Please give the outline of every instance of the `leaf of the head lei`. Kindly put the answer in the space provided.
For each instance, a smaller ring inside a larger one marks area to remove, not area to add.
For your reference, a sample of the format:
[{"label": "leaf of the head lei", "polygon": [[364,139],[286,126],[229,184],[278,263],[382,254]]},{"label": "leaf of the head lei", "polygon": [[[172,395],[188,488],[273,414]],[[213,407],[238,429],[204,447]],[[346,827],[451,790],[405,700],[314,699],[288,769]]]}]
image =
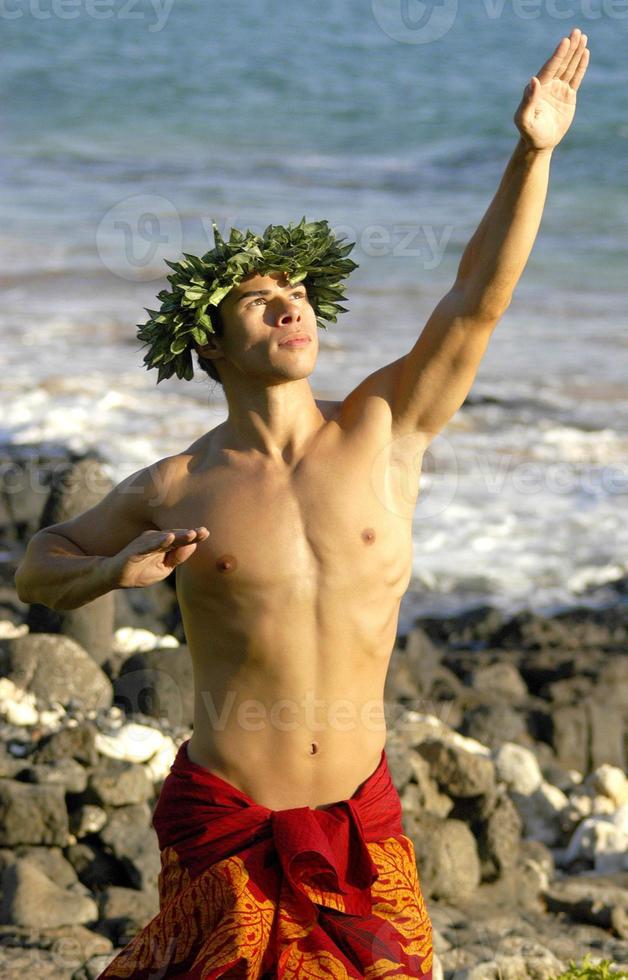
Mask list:
[{"label": "leaf of the head lei", "polygon": [[306,222],[304,217],[298,224],[268,226],[262,236],[232,228],[228,240],[223,239],[216,225],[212,222],[216,246],[201,257],[185,253],[181,262],[165,262],[174,271],[167,278],[173,288],[157,293],[162,306],[159,311],[145,309],[151,318],[144,324],[138,324],[137,337],[151,347],[142,360],[148,369],[158,367],[158,382],[173,375],[189,380],[193,378],[192,353],[194,343],[204,345],[214,330],[208,307],[216,307],[232,289],[251,273],[283,272],[291,285],[305,280],[309,300],[315,312],[318,326],[326,328],[325,321],[336,322],[338,313],[347,311],[339,302],[345,300],[341,283],[358,265],[347,257],[355,243],[347,243],[333,234],[326,220]]}]

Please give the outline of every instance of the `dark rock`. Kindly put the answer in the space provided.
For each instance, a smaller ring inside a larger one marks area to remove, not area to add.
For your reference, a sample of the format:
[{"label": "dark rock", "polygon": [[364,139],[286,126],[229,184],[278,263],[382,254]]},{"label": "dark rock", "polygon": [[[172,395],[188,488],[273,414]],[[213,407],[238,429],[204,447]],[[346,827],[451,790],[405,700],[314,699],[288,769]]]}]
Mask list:
[{"label": "dark rock", "polygon": [[465,712],[462,730],[463,734],[474,739],[489,748],[496,748],[505,742],[518,742],[529,746],[530,739],[526,737],[526,725],[524,717],[514,708],[506,704],[482,704]]},{"label": "dark rock", "polygon": [[31,977],[37,980],[67,980],[68,974],[65,963],[59,961],[58,957],[53,953],[36,948],[31,948],[0,946],[0,976],[5,980],[21,980],[25,977]]},{"label": "dark rock", "polygon": [[[433,714],[433,700],[451,700],[461,693],[461,686],[455,675],[446,667],[442,665],[442,652],[432,642],[425,631],[416,627],[406,636],[403,652],[403,663],[408,674],[415,701],[414,710],[422,710]],[[416,704],[417,699],[422,705]]]},{"label": "dark rock", "polygon": [[519,858],[519,850],[522,828],[522,822],[516,807],[508,795],[504,792],[498,794],[494,804],[483,823],[478,827],[478,846],[482,867],[482,880],[492,880],[515,866]]},{"label": "dark rock", "polygon": [[591,677],[578,676],[557,681],[548,685],[546,691],[543,691],[544,696],[548,696],[555,704],[577,704],[584,700],[591,692],[594,686],[594,681]]},{"label": "dark rock", "polygon": [[414,778],[416,782],[409,784],[408,788],[415,791],[414,800],[415,805],[413,809],[415,814],[429,813],[442,818],[447,817],[453,808],[453,802],[447,795],[440,792],[437,782],[431,776],[429,763],[417,751],[411,751],[408,755]]},{"label": "dark rock", "polygon": [[106,811],[102,808],[94,804],[85,804],[70,812],[70,832],[79,840],[91,834],[98,833],[105,825],[108,819]]},{"label": "dark rock", "polygon": [[151,799],[154,794],[153,786],[143,767],[139,764],[130,763],[122,760],[103,758],[95,769],[90,772],[86,797],[82,802],[106,806],[123,806],[128,804],[141,803]]},{"label": "dark rock", "polygon": [[492,642],[495,647],[515,647],[531,650],[559,649],[568,651],[580,647],[580,638],[575,635],[571,624],[555,617],[551,618],[543,616],[524,610],[514,616],[492,635]]},{"label": "dark rock", "polygon": [[[21,978],[26,975],[39,980],[41,976],[48,976],[48,973],[40,973],[41,962],[36,958],[40,954],[49,956],[51,963],[63,970],[62,977],[66,980],[82,967],[86,960],[99,953],[105,953],[111,950],[112,944],[108,938],[80,925],[69,925],[46,929],[36,929],[14,925],[0,926],[2,931],[0,953],[0,975],[6,980]],[[9,942],[16,953],[20,949],[33,955],[32,972],[25,971],[21,973],[6,972],[2,954],[10,951]]]},{"label": "dark rock", "polygon": [[146,925],[159,911],[158,891],[154,888],[144,891],[133,889],[111,886],[102,893],[99,904],[101,919],[106,930],[112,937],[116,944],[126,943]]},{"label": "dark rock", "polygon": [[[114,595],[110,592],[77,609],[64,611],[56,611],[37,603],[30,606],[27,622],[32,633],[60,633],[76,641],[97,664],[102,664],[110,654],[113,641],[114,611]],[[69,520],[92,508],[112,489],[112,483],[105,473],[100,459],[90,453],[55,474],[41,518],[41,529]]]},{"label": "dark rock", "polygon": [[[149,589],[143,588],[115,590],[115,628],[130,627],[149,630],[157,635],[174,632],[179,618],[176,592],[172,584],[173,576],[169,576],[165,581],[152,585]],[[113,669],[110,676],[118,676],[114,664],[120,659],[116,656],[111,662]]]},{"label": "dark rock", "polygon": [[555,865],[554,858],[551,851],[546,845],[539,841],[521,839],[519,847],[519,864],[532,863],[538,867],[549,883],[553,879],[555,871]]},{"label": "dark rock", "polygon": [[520,673],[513,664],[506,662],[497,662],[475,669],[472,678],[472,686],[488,703],[504,703],[513,705],[522,704],[528,696],[527,688]]},{"label": "dark rock", "polygon": [[0,511],[0,527],[3,538],[7,543],[26,542],[39,528],[41,515],[48,497],[54,474],[65,469],[72,455],[66,446],[49,444],[48,446],[14,445],[4,445],[0,451],[0,497],[2,504]]},{"label": "dark rock", "polygon": [[111,855],[106,852],[91,841],[83,841],[67,848],[65,852],[67,859],[75,870],[81,882],[93,892],[97,892],[111,884],[126,886],[130,884],[129,878],[123,866]]},{"label": "dark rock", "polygon": [[105,811],[108,823],[115,821],[118,826],[124,825],[148,827],[152,825],[152,807],[146,802],[113,807],[111,806],[106,807]]},{"label": "dark rock", "polygon": [[47,877],[38,867],[23,859],[19,859],[4,870],[2,877],[2,904],[0,916],[3,922],[38,928],[53,928],[57,926],[79,924],[97,921],[98,913],[96,903],[90,898],[61,888]]},{"label": "dark rock", "polygon": [[115,948],[111,954],[93,956],[87,961],[82,969],[75,972],[72,976],[71,980],[97,980],[103,972],[122,950]]},{"label": "dark rock", "polygon": [[492,639],[504,625],[504,615],[498,610],[490,606],[483,605],[451,617],[420,617],[416,621],[435,643],[451,646],[471,647],[475,649],[480,649],[492,643]]},{"label": "dark rock", "polygon": [[625,744],[626,723],[624,710],[620,706],[590,697],[586,705],[590,731],[590,753],[588,761],[588,769],[593,770],[605,763],[618,767],[624,771],[627,767]]},{"label": "dark rock", "polygon": [[409,753],[403,741],[398,738],[394,733],[388,733],[385,748],[387,761],[393,783],[398,793],[401,793],[406,785],[412,777],[413,771]]},{"label": "dark rock", "polygon": [[568,769],[575,769],[582,773],[588,772],[589,762],[589,726],[585,704],[561,705],[553,711],[553,747],[559,764]]},{"label": "dark rock", "polygon": [[429,814],[425,814],[408,823],[408,835],[413,841],[422,886],[425,895],[436,899],[455,900],[472,894],[480,883],[481,871],[475,838],[466,824],[457,820],[442,820]]},{"label": "dark rock", "polygon": [[628,874],[624,874],[602,878],[582,876],[553,882],[544,894],[548,909],[552,911],[565,913],[575,920],[589,922],[613,930],[619,938],[628,939]]},{"label": "dark rock", "polygon": [[29,783],[43,785],[60,785],[66,793],[80,793],[84,791],[87,785],[88,775],[86,769],[73,759],[62,759],[48,765],[44,764],[29,764],[17,773],[16,779]]},{"label": "dark rock", "polygon": [[77,883],[78,878],[74,869],[64,856],[60,848],[55,847],[33,846],[19,845],[15,850],[16,857],[23,858],[39,868],[48,878],[64,889]]},{"label": "dark rock", "polygon": [[57,701],[66,706],[71,700],[86,710],[108,707],[112,700],[112,689],[110,681],[81,646],[69,637],[51,634],[25,634],[15,638],[0,640],[1,671],[3,675],[8,677],[21,689],[30,691],[45,702]]},{"label": "dark rock", "polygon": [[572,655],[561,648],[556,650],[550,648],[528,653],[520,662],[520,671],[530,693],[535,695],[544,696],[547,692],[548,685],[560,680],[573,677],[575,672],[574,660]]},{"label": "dark rock", "polygon": [[126,869],[130,880],[134,887],[144,889],[156,886],[161,864],[157,839],[153,829],[130,819],[128,814],[115,814],[100,833],[100,839],[113,855]]},{"label": "dark rock", "polygon": [[63,788],[57,786],[25,784],[14,780],[0,780],[0,845],[13,846],[17,844],[43,844],[63,846],[67,843],[68,833],[68,819]]},{"label": "dark rock", "polygon": [[488,757],[474,754],[456,745],[445,742],[436,738],[422,743],[417,749],[421,756],[429,763],[431,775],[450,797],[470,797],[490,792],[494,785],[494,766],[492,760]]},{"label": "dark rock", "polygon": [[[621,652],[602,665],[598,673],[596,690],[597,696],[601,701],[628,709],[628,657],[625,652],[628,647],[628,640],[623,640]],[[628,634],[628,624],[624,632]]]},{"label": "dark rock", "polygon": [[84,766],[96,766],[100,757],[95,744],[96,728],[88,723],[84,723],[73,727],[68,727],[41,739],[32,757],[35,763],[48,763],[69,758],[76,760]]},{"label": "dark rock", "polygon": [[186,645],[175,648],[163,648],[135,654],[126,660],[122,666],[119,677],[114,681],[114,700],[129,715],[137,713],[167,720],[173,727],[192,727],[194,719],[194,698],[192,664],[190,655]]},{"label": "dark rock", "polygon": [[24,760],[21,758],[16,758],[12,755],[4,744],[0,743],[0,778],[5,779],[13,779],[17,773],[24,768]]}]

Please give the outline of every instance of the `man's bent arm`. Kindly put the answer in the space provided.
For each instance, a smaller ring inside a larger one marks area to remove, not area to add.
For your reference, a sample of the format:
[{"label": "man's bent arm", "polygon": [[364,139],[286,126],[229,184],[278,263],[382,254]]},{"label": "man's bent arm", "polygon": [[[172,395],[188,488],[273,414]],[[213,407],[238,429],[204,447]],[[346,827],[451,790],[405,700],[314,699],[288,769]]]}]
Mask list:
[{"label": "man's bent arm", "polygon": [[62,535],[42,530],[31,539],[25,555],[16,572],[15,583],[18,596],[22,601],[29,603],[37,602],[55,610],[71,610],[88,603],[118,587],[116,579],[118,572],[109,556],[86,556],[78,547]]},{"label": "man's bent arm", "polygon": [[521,137],[512,155],[495,196],[462,256],[455,286],[461,298],[461,315],[477,314],[483,319],[498,319],[509,306],[513,292],[523,272],[538,233],[547,195],[552,149],[539,150],[530,147]]}]

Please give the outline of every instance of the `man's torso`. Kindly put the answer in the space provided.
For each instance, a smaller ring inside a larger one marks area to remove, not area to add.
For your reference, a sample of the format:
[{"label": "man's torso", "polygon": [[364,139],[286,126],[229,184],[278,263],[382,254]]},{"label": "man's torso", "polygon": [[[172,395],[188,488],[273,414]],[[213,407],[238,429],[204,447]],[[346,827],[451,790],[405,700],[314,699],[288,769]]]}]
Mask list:
[{"label": "man's torso", "polygon": [[385,742],[384,683],[395,638],[400,601],[410,581],[412,566],[412,526],[424,443],[419,436],[394,439],[387,410],[374,404],[354,421],[342,416],[339,403],[320,403],[321,423],[298,460],[279,465],[260,454],[232,453],[221,448],[220,425],[169,462],[167,494],[153,510],[155,524],[161,528],[206,526],[211,534],[176,571],[178,598],[195,676],[195,724],[188,755],[270,809],[323,805],[350,797],[377,765]]}]

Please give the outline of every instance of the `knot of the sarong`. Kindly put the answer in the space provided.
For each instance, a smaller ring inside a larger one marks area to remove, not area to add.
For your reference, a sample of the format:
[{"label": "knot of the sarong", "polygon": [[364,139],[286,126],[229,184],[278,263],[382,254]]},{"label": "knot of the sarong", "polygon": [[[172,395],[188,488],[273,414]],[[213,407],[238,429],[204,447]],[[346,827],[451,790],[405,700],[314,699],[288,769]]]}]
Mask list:
[{"label": "knot of the sarong", "polygon": [[273,837],[284,875],[296,893],[305,896],[309,901],[348,914],[369,915],[372,907],[371,886],[378,876],[378,870],[371,857],[353,808],[345,803],[333,805],[333,812],[303,807],[272,811]]}]

